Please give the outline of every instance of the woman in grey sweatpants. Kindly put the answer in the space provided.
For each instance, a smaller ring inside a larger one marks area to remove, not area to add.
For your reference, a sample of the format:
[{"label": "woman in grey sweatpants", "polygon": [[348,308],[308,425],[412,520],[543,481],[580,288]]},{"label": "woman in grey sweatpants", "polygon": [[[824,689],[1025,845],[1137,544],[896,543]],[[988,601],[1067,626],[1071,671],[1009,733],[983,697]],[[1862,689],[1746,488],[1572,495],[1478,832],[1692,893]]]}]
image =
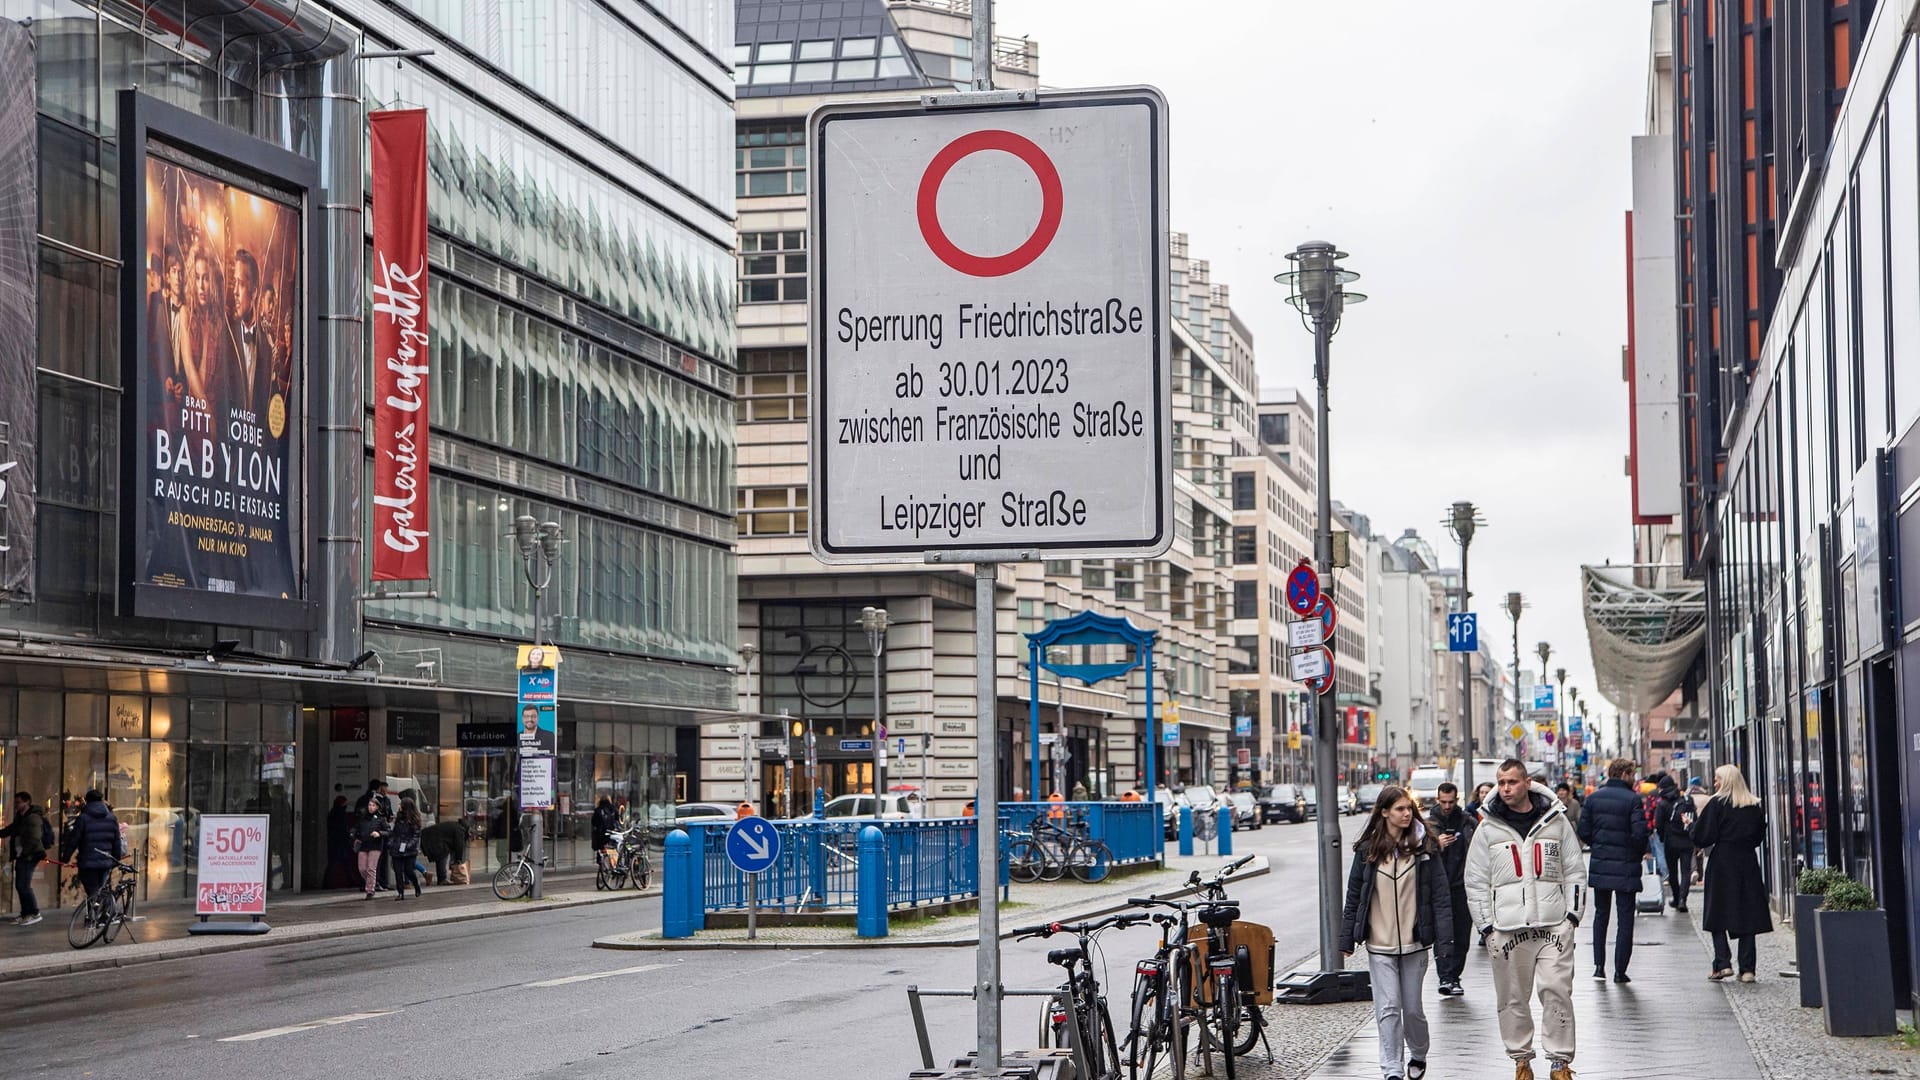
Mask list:
[{"label": "woman in grey sweatpants", "polygon": [[1431,950],[1437,950],[1442,960],[1450,958],[1452,914],[1449,885],[1436,842],[1429,836],[1414,799],[1402,788],[1387,786],[1376,800],[1370,820],[1355,845],[1341,931],[1341,951],[1349,956],[1357,942],[1366,944],[1383,1074],[1386,1080],[1423,1080],[1430,1040],[1421,991]]}]

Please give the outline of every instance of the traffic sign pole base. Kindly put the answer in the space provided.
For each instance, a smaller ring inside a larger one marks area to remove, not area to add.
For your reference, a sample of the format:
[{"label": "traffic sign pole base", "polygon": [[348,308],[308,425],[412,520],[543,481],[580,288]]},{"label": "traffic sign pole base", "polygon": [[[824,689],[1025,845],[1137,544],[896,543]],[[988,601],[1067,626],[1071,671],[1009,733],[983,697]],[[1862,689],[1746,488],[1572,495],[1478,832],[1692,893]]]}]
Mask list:
[{"label": "traffic sign pole base", "polygon": [[1337,971],[1309,971],[1291,972],[1276,981],[1276,1003],[1312,1005],[1372,1000],[1369,971],[1363,970],[1341,970]]}]

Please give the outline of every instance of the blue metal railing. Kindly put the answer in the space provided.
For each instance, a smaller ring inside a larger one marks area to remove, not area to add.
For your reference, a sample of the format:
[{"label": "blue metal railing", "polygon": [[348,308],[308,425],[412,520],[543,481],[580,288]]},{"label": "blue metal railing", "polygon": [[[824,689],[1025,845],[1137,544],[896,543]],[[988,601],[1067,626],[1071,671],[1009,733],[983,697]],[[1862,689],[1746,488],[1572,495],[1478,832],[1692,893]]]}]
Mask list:
[{"label": "blue metal railing", "polygon": [[1117,866],[1158,860],[1163,855],[1164,825],[1158,804],[1143,802],[1014,802],[1000,804],[999,811],[1003,830],[1007,833],[1021,833],[1029,829],[1035,819],[1057,811],[1064,815],[1061,824],[1084,823],[1089,836],[1106,843]]},{"label": "blue metal railing", "polygon": [[[975,851],[976,821],[971,818],[897,820],[845,819],[775,822],[782,841],[781,855],[757,882],[757,905],[764,910],[790,911],[855,908],[858,902],[859,837],[865,826],[879,827],[885,841],[887,905],[895,907],[968,898],[978,894],[978,880]],[[693,842],[703,911],[734,910],[746,908],[746,878],[727,859],[724,839],[731,822],[683,824]]]}]

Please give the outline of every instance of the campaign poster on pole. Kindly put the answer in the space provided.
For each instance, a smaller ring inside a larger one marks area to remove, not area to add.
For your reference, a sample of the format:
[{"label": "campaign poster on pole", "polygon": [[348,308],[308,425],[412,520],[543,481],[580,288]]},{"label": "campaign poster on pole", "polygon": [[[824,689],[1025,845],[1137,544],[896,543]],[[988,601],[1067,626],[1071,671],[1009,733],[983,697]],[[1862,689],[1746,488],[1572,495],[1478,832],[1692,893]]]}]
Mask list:
[{"label": "campaign poster on pole", "polygon": [[269,860],[267,815],[201,815],[197,847],[196,916],[228,914],[265,915],[266,895]]},{"label": "campaign poster on pole", "polygon": [[520,759],[520,800],[522,809],[528,811],[553,809],[555,805],[554,778],[554,761],[553,757],[528,755]]},{"label": "campaign poster on pole", "polygon": [[558,649],[551,646],[520,646],[518,658],[518,696],[517,727],[519,748],[523,754],[552,755],[557,752],[557,668],[560,659]]}]

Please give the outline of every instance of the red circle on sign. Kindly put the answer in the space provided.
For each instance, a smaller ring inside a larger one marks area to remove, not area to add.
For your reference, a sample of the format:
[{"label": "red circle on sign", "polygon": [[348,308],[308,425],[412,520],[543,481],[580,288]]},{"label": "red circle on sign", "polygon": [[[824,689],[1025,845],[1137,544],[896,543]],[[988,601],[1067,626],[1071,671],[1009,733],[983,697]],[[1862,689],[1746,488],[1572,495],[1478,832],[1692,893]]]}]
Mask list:
[{"label": "red circle on sign", "polygon": [[[1000,277],[1027,267],[1045,251],[1057,232],[1063,212],[1063,192],[1060,178],[1051,160],[1039,146],[1027,138],[1005,130],[991,129],[966,133],[937,152],[924,173],[917,193],[917,216],[921,233],[931,251],[946,265],[965,274],[980,277]],[[996,150],[1014,155],[1027,164],[1040,184],[1042,199],[1041,217],[1030,237],[1017,248],[1000,256],[979,256],[962,250],[947,237],[938,220],[937,201],[941,185],[949,171],[961,160],[976,152]]]}]

